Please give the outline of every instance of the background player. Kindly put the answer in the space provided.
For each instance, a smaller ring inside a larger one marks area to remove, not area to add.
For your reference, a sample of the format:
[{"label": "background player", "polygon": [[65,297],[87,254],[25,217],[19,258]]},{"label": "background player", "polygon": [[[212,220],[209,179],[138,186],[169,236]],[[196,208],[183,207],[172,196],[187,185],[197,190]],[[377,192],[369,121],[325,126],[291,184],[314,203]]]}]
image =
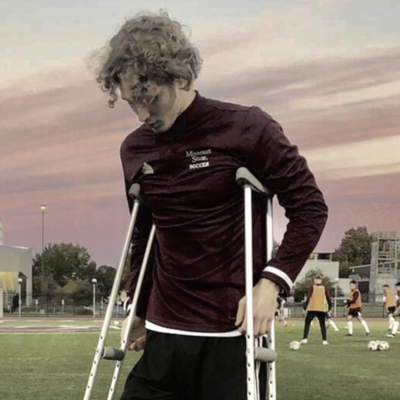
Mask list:
[{"label": "background player", "polygon": [[321,335],[323,340],[322,343],[324,345],[328,345],[326,328],[325,321],[326,316],[325,305],[325,301],[328,305],[328,313],[331,309],[331,299],[329,293],[326,289],[322,284],[322,279],[319,275],[314,278],[314,285],[310,288],[305,302],[303,308],[305,315],[305,322],[303,334],[303,338],[301,341],[302,345],[308,343],[308,336],[311,322],[317,316],[320,325]]},{"label": "background player", "polygon": [[386,309],[388,320],[388,333],[391,333],[395,321],[393,317],[393,314],[396,308],[396,297],[395,293],[391,290],[389,289],[389,285],[385,284],[383,287],[384,295],[384,299],[383,297],[385,307]]},{"label": "background player", "polygon": [[336,324],[333,320],[331,315],[331,311],[329,308],[328,302],[326,300],[325,303],[325,308],[326,316],[325,314],[326,322],[326,326],[327,330],[331,325],[336,333],[337,332],[340,331],[339,330]]},{"label": "background player", "polygon": [[397,283],[396,284],[396,288],[397,296],[396,307],[393,313],[393,317],[396,317],[396,319],[393,323],[392,329],[387,335],[388,337],[393,338],[395,337],[398,331],[399,326],[400,322],[400,282],[399,282]]},{"label": "background player", "polygon": [[344,336],[353,336],[353,323],[352,321],[354,317],[360,322],[363,327],[368,337],[370,333],[368,326],[366,322],[362,317],[361,312],[362,308],[361,295],[360,291],[356,287],[356,281],[352,280],[349,284],[350,290],[351,290],[350,295],[350,299],[344,301],[345,305],[349,308],[347,319],[348,333]]},{"label": "background player", "polygon": [[279,322],[283,324],[285,329],[289,328],[288,327],[288,324],[284,317],[284,308],[285,300],[279,296],[277,298],[277,309],[275,313],[275,316],[278,321]]}]

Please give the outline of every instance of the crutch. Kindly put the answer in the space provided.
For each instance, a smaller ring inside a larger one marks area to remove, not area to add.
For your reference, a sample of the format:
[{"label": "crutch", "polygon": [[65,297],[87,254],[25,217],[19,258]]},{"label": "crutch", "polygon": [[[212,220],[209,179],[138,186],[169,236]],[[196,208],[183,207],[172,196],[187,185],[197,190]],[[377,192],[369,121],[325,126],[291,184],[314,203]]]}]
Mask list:
[{"label": "crutch", "polygon": [[[266,232],[267,236],[266,241],[266,250],[267,260],[272,257],[273,242],[272,227],[272,200],[273,194],[264,186],[245,168],[242,167],[237,170],[236,176],[236,180],[244,189],[245,246],[245,287],[246,297],[246,348],[247,382],[247,400],[260,400],[260,390],[256,373],[260,366],[260,362],[265,362],[267,365],[267,398],[271,400],[276,400],[276,378],[275,361],[277,357],[275,350],[275,339],[274,320],[272,320],[270,332],[263,338],[255,339],[254,337],[253,314],[253,242],[252,201],[252,191],[260,193],[266,197],[267,211]],[[261,346],[264,338],[266,347]]]},{"label": "crutch", "polygon": [[134,294],[132,301],[132,308],[129,315],[126,329],[122,339],[120,348],[115,348],[105,347],[105,343],[112,316],[114,306],[117,296],[128,252],[135,223],[139,208],[140,184],[133,184],[129,191],[129,195],[133,198],[134,202],[129,225],[122,253],[114,281],[110,298],[96,350],[84,396],[84,400],[89,400],[96,376],[100,360],[104,359],[117,361],[110,387],[107,400],[112,400],[114,395],[122,365],[126,352],[127,344],[136,311],[140,291],[144,277],[146,267],[155,233],[155,226],[153,225],[151,229],[145,252]]}]

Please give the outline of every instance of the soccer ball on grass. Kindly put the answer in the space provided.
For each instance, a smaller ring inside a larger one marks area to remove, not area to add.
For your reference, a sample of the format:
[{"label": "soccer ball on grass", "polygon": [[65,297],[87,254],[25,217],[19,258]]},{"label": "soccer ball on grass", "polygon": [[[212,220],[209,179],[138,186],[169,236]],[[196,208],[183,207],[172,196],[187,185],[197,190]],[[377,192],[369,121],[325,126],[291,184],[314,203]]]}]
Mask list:
[{"label": "soccer ball on grass", "polygon": [[387,351],[389,348],[389,343],[385,341],[381,341],[377,340],[378,341],[372,341],[368,342],[368,349],[372,351]]},{"label": "soccer ball on grass", "polygon": [[375,341],[369,341],[368,344],[368,350],[373,351],[377,351],[378,349],[378,343]]},{"label": "soccer ball on grass", "polygon": [[290,348],[292,351],[296,351],[299,350],[301,345],[299,341],[294,341],[290,342]]},{"label": "soccer ball on grass", "polygon": [[385,341],[378,341],[378,350],[381,351],[387,351],[389,348],[389,343]]}]

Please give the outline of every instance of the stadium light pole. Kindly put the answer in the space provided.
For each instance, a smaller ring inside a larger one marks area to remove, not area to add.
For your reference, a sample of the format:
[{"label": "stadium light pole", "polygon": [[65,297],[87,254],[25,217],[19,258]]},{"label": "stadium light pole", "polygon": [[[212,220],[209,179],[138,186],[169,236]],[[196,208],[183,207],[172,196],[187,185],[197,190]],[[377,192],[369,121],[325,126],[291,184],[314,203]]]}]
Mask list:
[{"label": "stadium light pole", "polygon": [[19,317],[21,317],[22,313],[22,306],[21,291],[21,287],[23,280],[22,278],[18,278],[19,292],[19,297],[18,295],[19,303]]},{"label": "stadium light pole", "polygon": [[44,309],[45,298],[44,279],[44,259],[43,255],[44,249],[44,217],[46,208],[47,208],[45,204],[41,204],[40,207],[41,212],[42,210],[42,243],[41,262],[41,287],[42,303],[42,305]]},{"label": "stadium light pole", "polygon": [[95,303],[96,289],[97,279],[95,278],[94,277],[91,281],[91,282],[93,285],[93,318],[95,318]]},{"label": "stadium light pole", "polygon": [[337,276],[335,279],[335,293],[334,310],[334,316],[336,319],[337,315],[337,294],[339,279]]}]

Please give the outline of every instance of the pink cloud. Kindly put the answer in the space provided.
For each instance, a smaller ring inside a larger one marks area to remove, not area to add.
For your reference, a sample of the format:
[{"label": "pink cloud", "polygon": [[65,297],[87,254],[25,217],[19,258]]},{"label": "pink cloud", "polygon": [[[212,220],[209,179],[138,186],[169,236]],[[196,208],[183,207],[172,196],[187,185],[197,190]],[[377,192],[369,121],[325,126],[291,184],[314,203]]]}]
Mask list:
[{"label": "pink cloud", "polygon": [[[114,111],[107,108],[107,96],[101,93],[88,73],[79,64],[71,74],[66,69],[54,70],[48,75],[31,75],[21,87],[4,87],[0,91],[0,118],[2,122],[0,156],[2,175],[0,185],[5,244],[33,247],[34,251],[40,251],[41,214],[38,206],[44,202],[49,206],[46,212],[46,242],[72,241],[87,246],[95,261],[115,265],[119,257],[128,217],[119,157],[119,146],[126,135],[137,127],[138,123],[128,107],[119,101]],[[278,119],[291,139],[307,155],[323,190],[331,210],[329,222],[319,247],[331,251],[339,242],[344,231],[352,226],[365,225],[371,230],[396,230],[400,225],[400,212],[396,197],[400,194],[399,175],[390,175],[391,165],[382,153],[382,163],[377,159],[369,166],[353,164],[349,155],[342,172],[333,164],[321,164],[316,156],[319,151],[327,155],[334,151],[340,156],[340,146],[354,146],[356,160],[364,149],[356,146],[363,141],[396,137],[400,120],[398,109],[400,94],[377,98],[363,98],[329,107],[314,105],[305,108],[305,100],[329,98],[334,95],[355,92],[389,83],[396,84],[400,78],[400,48],[367,49],[363,52],[333,58],[317,56],[300,62],[297,54],[292,61],[279,65],[267,59],[264,64],[252,63],[258,59],[232,65],[218,53],[218,46],[206,48],[204,54],[208,56],[198,87],[203,95],[229,101],[259,105]],[[218,45],[235,52],[234,59],[239,60],[244,46],[258,48],[265,39],[254,31],[246,32],[239,31],[241,41],[233,34],[222,38]],[[281,210],[276,211],[276,233],[278,239],[287,224]],[[271,46],[271,57],[277,54],[279,46]],[[375,169],[386,168],[379,176],[375,176]],[[277,60],[290,59],[290,53],[281,58],[277,55]],[[289,45],[280,50],[291,50],[293,46]],[[367,176],[361,177],[363,171],[367,171]]]}]

